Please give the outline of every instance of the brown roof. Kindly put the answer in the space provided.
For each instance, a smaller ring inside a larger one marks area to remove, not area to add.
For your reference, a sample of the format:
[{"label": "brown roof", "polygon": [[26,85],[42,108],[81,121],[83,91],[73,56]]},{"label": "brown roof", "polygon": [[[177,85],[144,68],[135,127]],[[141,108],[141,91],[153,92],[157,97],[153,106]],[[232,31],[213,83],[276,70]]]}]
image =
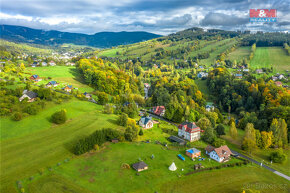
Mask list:
[{"label": "brown roof", "polygon": [[205,149],[209,154],[211,152],[216,148],[210,145],[208,145]]},{"label": "brown roof", "polygon": [[218,148],[215,148],[214,150],[217,154],[219,157],[225,157],[225,158],[229,157],[232,153],[228,147],[229,146],[225,145]]}]

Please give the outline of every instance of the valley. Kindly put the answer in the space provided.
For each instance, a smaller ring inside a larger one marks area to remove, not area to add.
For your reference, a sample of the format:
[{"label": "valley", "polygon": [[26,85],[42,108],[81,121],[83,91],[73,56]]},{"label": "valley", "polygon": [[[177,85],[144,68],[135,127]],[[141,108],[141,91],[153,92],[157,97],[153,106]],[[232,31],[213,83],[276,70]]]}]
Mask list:
[{"label": "valley", "polygon": [[[205,31],[200,28],[192,28],[172,34],[132,44],[102,49],[94,48],[89,49],[85,46],[71,46],[70,50],[48,47],[38,48],[31,44],[15,43],[4,40],[5,44],[1,47],[0,85],[1,127],[0,137],[1,157],[0,192],[11,193],[56,193],[143,192],[254,192],[288,192],[290,184],[288,180],[260,166],[234,154],[232,149],[290,177],[289,168],[289,76],[290,56],[288,55],[289,41],[277,46],[262,45],[265,37],[242,32],[209,30]],[[275,33],[265,42],[278,43],[290,34]],[[187,151],[194,148],[201,153],[195,157],[190,157]],[[136,169],[133,164],[145,162],[147,167]],[[251,44],[249,38],[256,37],[256,42]],[[170,170],[172,163],[176,164],[176,170]]]}]

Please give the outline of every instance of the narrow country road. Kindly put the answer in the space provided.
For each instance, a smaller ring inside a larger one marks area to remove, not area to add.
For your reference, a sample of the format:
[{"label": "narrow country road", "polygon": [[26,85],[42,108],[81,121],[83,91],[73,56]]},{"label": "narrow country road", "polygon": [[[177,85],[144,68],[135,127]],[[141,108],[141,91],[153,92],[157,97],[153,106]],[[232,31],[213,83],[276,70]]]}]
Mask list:
[{"label": "narrow country road", "polygon": [[[264,164],[262,164],[262,167],[282,177],[288,180],[289,181],[290,181],[290,177],[286,175],[271,168]],[[250,161],[251,162],[252,162],[260,166],[261,166],[261,162],[259,162],[253,159],[238,152],[231,149],[229,149],[233,152],[232,153],[237,155]],[[164,118],[157,115],[150,113],[152,112],[147,111],[152,117],[165,121],[173,125],[178,126],[178,125]]]},{"label": "narrow country road", "polygon": [[252,162],[260,166],[261,166],[261,163],[262,165],[262,167],[263,167],[268,170],[286,179],[290,181],[290,177],[286,175],[271,168],[266,165],[251,158],[240,153],[231,149],[230,149],[232,152],[233,153]]}]

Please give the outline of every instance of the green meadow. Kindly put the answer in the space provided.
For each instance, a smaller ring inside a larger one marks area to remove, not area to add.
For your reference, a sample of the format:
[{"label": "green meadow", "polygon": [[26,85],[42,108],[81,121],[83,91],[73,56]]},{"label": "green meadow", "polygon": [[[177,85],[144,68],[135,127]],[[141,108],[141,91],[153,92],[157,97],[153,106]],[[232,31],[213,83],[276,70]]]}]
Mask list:
[{"label": "green meadow", "polygon": [[232,52],[228,54],[227,58],[232,61],[236,60],[238,62],[242,62],[244,58],[247,58],[247,60],[250,54],[250,47],[246,47],[246,46],[244,47],[239,47],[235,50]]},{"label": "green meadow", "polygon": [[36,74],[45,79],[36,84],[40,85],[43,84],[47,84],[50,80],[47,78],[49,77],[61,84],[55,88],[62,88],[67,85],[71,85],[75,88],[77,88],[81,92],[91,92],[95,90],[86,84],[85,84],[81,76],[77,71],[76,67],[66,66],[50,66],[48,67],[39,67],[31,68],[33,67],[26,68],[26,72],[33,74]]},{"label": "green meadow", "polygon": [[49,102],[46,106],[44,110],[42,110],[36,115],[31,115],[18,122],[14,121],[9,117],[5,118],[1,118],[1,131],[0,135],[1,140],[19,137],[37,131],[43,130],[48,128],[53,127],[53,123],[49,121],[52,114],[62,109],[67,109],[67,114],[68,120],[72,120],[76,117],[88,112],[101,109],[101,106],[97,106],[89,102],[86,102],[75,99],[71,99],[70,101],[59,104],[54,104],[53,102]]},{"label": "green meadow", "polygon": [[273,67],[275,73],[276,72],[284,72],[285,70],[289,70],[290,64],[290,56],[287,55],[285,51],[282,47],[257,47],[253,58],[250,62],[250,67],[255,69],[258,68],[268,68]]},{"label": "green meadow", "polygon": [[[262,192],[269,192],[273,191],[282,192],[286,190],[289,185],[288,181],[268,171],[253,165],[230,168],[218,169],[210,171],[206,171],[186,176],[185,174],[193,170],[193,165],[199,163],[206,167],[216,166],[220,164],[212,160],[196,161],[190,160],[185,154],[185,148],[177,149],[167,149],[161,145],[149,143],[120,143],[116,144],[107,144],[100,152],[86,154],[61,165],[46,175],[40,176],[31,183],[27,183],[27,189],[30,193],[45,192],[53,192],[48,190],[52,189],[54,192],[65,193],[67,189],[77,193],[83,191],[82,188],[86,188],[86,192],[102,193],[129,192],[140,192],[144,193],[159,192],[227,192],[241,192],[245,186],[255,185],[257,183],[266,184],[270,183],[277,186],[273,190],[266,189]],[[136,175],[137,172],[131,168],[126,170],[121,166],[124,164],[132,164],[139,161],[139,159],[143,160],[149,166],[148,170],[143,171]],[[169,172],[168,168],[172,162],[175,162],[178,170]],[[180,160],[176,155],[180,153],[185,157],[185,161]],[[195,144],[204,152],[204,144]],[[227,163],[233,163],[239,161],[233,158]],[[285,184],[281,188],[280,184]],[[154,159],[151,158],[153,153]],[[205,157],[203,153],[201,157]]]},{"label": "green meadow", "polygon": [[[71,152],[72,147],[79,139],[92,133],[97,129],[108,128],[124,129],[116,124],[117,116],[113,115],[104,114],[101,112],[102,106],[97,105],[86,101],[79,101],[73,98],[72,100],[62,105],[48,107],[37,115],[26,118],[18,123],[12,122],[9,120],[1,119],[1,130],[6,131],[1,133],[2,139],[0,143],[1,149],[1,164],[0,181],[1,187],[0,192],[10,193],[17,192],[16,187],[16,181],[31,177],[39,172],[39,170],[47,170],[47,168],[53,166],[62,161],[73,156]],[[55,125],[49,122],[49,118],[53,112],[63,107],[67,108],[69,120],[64,125]]]}]

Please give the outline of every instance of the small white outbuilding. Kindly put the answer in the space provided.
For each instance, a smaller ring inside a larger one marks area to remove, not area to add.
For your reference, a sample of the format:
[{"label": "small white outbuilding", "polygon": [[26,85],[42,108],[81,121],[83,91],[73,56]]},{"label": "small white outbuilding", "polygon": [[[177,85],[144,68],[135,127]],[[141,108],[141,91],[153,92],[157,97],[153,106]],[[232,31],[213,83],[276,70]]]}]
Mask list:
[{"label": "small white outbuilding", "polygon": [[176,171],[177,169],[177,168],[174,162],[171,162],[173,163],[169,166],[169,170],[172,171]]}]

